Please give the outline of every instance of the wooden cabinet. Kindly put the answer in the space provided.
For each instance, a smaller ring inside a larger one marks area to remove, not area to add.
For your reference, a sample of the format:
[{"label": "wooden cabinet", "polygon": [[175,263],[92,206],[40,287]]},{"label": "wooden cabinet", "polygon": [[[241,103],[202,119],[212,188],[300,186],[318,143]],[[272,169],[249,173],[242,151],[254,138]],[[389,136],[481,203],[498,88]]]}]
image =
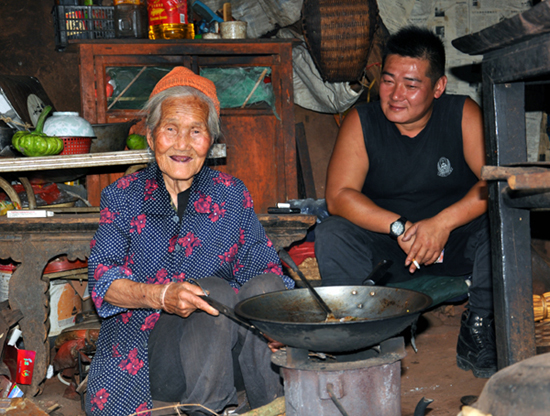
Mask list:
[{"label": "wooden cabinet", "polygon": [[[233,175],[244,181],[252,195],[257,213],[266,213],[268,206],[272,206],[279,202],[298,197],[293,96],[292,40],[244,40],[240,41],[222,40],[118,40],[80,41],[71,45],[70,49],[78,51],[80,60],[80,79],[82,116],[93,124],[125,121],[139,117],[138,109],[114,109],[106,95],[107,72],[110,67],[137,67],[141,68],[185,66],[199,74],[202,68],[259,67],[271,67],[270,78],[274,96],[273,106],[260,104],[248,105],[241,108],[221,108],[222,136],[219,141],[226,144],[227,156],[223,163],[215,168]],[[87,177],[88,196],[92,205],[99,205],[101,189],[123,174],[115,170]]]}]

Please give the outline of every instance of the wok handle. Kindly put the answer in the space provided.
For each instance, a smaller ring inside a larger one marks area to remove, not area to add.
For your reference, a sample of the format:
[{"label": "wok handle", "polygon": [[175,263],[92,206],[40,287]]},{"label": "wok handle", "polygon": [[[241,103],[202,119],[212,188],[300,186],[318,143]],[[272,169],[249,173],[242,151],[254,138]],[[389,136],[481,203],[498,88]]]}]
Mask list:
[{"label": "wok handle", "polygon": [[278,253],[280,258],[287,264],[291,267],[291,268],[299,277],[303,283],[304,283],[311,294],[328,317],[335,317],[332,311],[330,308],[324,301],[306,278],[291,257],[285,249],[280,249]]},{"label": "wok handle", "polygon": [[235,321],[238,323],[243,325],[249,329],[254,330],[257,329],[243,318],[237,316],[233,309],[227,306],[208,296],[200,295],[199,297],[205,301],[211,306],[222,314]]},{"label": "wok handle", "polygon": [[394,262],[390,260],[381,260],[375,267],[367,277],[362,283],[362,285],[367,285],[371,286],[376,285],[387,272]]}]

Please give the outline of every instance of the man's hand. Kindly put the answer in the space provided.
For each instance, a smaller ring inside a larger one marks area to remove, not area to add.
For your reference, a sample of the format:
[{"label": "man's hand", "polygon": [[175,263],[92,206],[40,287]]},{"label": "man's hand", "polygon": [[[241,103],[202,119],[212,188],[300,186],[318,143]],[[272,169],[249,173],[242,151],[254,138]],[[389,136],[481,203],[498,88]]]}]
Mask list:
[{"label": "man's hand", "polygon": [[[169,286],[164,295],[164,310],[169,313],[176,314],[182,317],[187,317],[196,310],[199,309],[204,311],[211,315],[215,316],[219,315],[219,312],[198,296],[204,294],[201,288],[195,285],[185,282],[183,283],[174,283]],[[164,289],[163,285],[159,285]]]},{"label": "man's hand", "polygon": [[409,267],[409,272],[413,273],[417,270],[413,262],[414,259],[421,265],[428,265],[432,264],[437,260],[449,238],[450,230],[441,225],[437,219],[434,217],[428,219],[422,220],[409,227],[404,234],[398,241],[400,246],[407,255],[405,262],[405,266]]}]

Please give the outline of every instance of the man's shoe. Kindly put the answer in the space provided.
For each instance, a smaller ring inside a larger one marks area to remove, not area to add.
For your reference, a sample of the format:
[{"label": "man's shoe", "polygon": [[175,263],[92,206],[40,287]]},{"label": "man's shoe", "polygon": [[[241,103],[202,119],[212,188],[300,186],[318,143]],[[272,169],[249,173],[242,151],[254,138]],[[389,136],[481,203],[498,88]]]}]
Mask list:
[{"label": "man's shoe", "polygon": [[466,310],[462,315],[460,331],[457,346],[457,363],[458,367],[466,371],[471,370],[476,378],[490,378],[497,370],[497,360],[493,315],[482,318],[474,312]]}]

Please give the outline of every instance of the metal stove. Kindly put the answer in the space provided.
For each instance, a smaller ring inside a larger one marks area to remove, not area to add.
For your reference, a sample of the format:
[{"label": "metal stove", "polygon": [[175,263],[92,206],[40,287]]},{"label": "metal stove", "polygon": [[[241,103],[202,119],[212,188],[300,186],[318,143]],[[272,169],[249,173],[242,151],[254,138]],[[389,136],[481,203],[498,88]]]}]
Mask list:
[{"label": "metal stove", "polygon": [[284,379],[286,416],[333,416],[337,415],[350,416],[401,416],[400,383],[401,369],[400,360],[406,356],[404,341],[403,337],[395,337],[382,342],[378,346],[358,352],[337,354],[314,353],[307,350],[289,347],[272,355],[272,362],[280,367]]}]

